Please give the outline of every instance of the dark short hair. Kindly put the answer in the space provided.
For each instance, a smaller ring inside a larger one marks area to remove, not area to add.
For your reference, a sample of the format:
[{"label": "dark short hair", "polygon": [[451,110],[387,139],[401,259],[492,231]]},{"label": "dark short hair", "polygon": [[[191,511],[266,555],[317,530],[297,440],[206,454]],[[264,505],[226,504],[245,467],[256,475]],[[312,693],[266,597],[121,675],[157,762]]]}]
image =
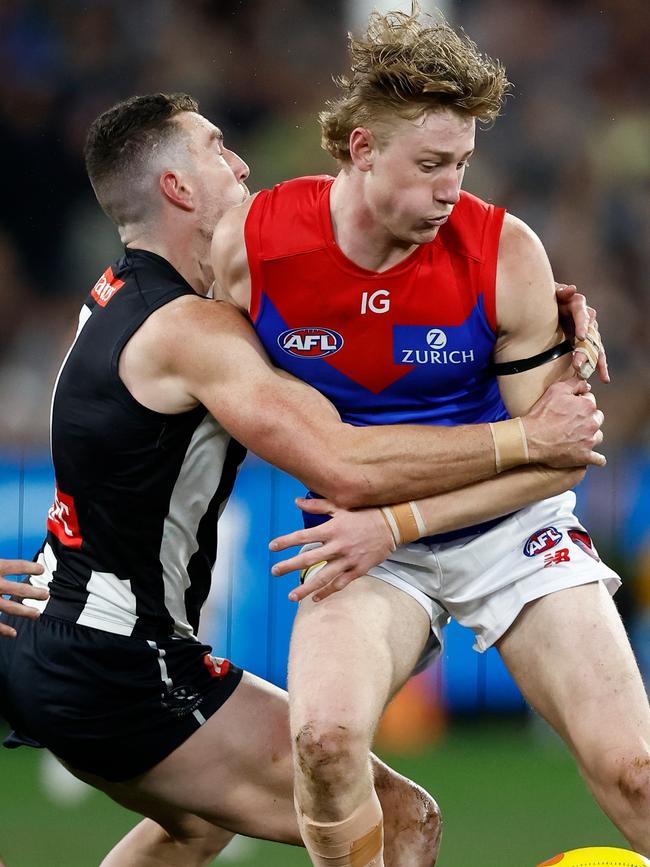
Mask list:
[{"label": "dark short hair", "polygon": [[127,221],[131,207],[129,203],[129,180],[141,172],[148,157],[158,148],[179,133],[180,128],[171,121],[178,114],[185,112],[198,112],[198,103],[186,93],[156,94],[134,96],[120,102],[105,111],[92,122],[88,131],[84,152],[86,169],[91,183],[100,204],[105,211],[118,225]]}]

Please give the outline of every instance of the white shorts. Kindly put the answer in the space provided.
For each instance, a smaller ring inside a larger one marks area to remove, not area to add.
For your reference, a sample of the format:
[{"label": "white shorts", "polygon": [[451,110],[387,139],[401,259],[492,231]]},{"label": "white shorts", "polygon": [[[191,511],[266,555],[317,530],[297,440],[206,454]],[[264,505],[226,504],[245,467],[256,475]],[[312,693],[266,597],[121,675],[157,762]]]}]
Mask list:
[{"label": "white shorts", "polygon": [[476,637],[474,648],[481,653],[495,643],[509,628],[527,603],[559,590],[602,580],[612,596],[621,584],[619,576],[601,561],[587,532],[574,515],[575,494],[567,492],[524,508],[486,532],[436,544],[413,543],[401,546],[383,563],[369,570],[369,574],[405,591],[422,605],[430,617],[432,634],[415,670],[422,670],[440,653],[443,643],[443,628],[451,618],[474,631]]}]

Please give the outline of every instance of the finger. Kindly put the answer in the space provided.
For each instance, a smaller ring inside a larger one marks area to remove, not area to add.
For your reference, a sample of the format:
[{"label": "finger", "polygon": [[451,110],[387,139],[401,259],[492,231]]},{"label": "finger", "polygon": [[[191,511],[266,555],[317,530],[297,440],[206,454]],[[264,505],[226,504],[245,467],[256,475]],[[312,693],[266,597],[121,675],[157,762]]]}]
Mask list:
[{"label": "finger", "polygon": [[595,466],[602,467],[606,466],[607,460],[604,455],[593,451],[591,451],[589,455],[588,464]]},{"label": "finger", "polygon": [[578,374],[574,374],[562,382],[570,389],[572,394],[577,395],[585,395],[591,391],[591,387],[587,381],[583,379]]},{"label": "finger", "polygon": [[306,580],[299,586],[290,591],[289,596],[290,601],[301,601],[308,596],[323,587],[340,573],[340,566],[336,562],[327,564],[310,574]]},{"label": "finger", "polygon": [[564,302],[572,297],[577,291],[577,287],[573,284],[567,284],[555,282],[556,293],[560,298]]},{"label": "finger", "polygon": [[318,542],[323,542],[326,532],[324,529],[326,525],[322,524],[312,528],[295,531],[289,534],[277,537],[269,542],[269,550],[274,551],[280,551],[292,547]]},{"label": "finger", "polygon": [[[307,569],[323,561],[327,561],[330,559],[323,545],[311,550],[299,553],[293,557],[287,559],[274,564],[271,570],[272,574],[277,577],[283,576],[293,571]],[[330,554],[334,557],[334,551]]]},{"label": "finger", "polygon": [[584,363],[587,361],[587,356],[581,350],[577,350],[573,352],[572,361],[572,367],[578,374]]},{"label": "finger", "polygon": [[587,333],[587,329],[591,319],[588,306],[586,302],[586,297],[580,293],[576,292],[571,299],[570,306],[575,325],[575,335],[577,339],[585,339]]},{"label": "finger", "polygon": [[354,572],[344,572],[331,581],[322,589],[312,596],[315,603],[320,602],[349,585],[354,580],[360,576]]},{"label": "finger", "polygon": [[597,370],[600,381],[606,384],[611,381],[608,369],[606,354],[604,350],[601,350],[598,357],[597,366]]},{"label": "finger", "polygon": [[50,597],[47,588],[33,586],[25,582],[6,582],[11,584],[11,588],[3,591],[17,597],[39,600],[46,600]]},{"label": "finger", "polygon": [[325,499],[297,497],[295,500],[296,505],[303,511],[313,514],[324,514],[333,515],[336,510],[336,505]]},{"label": "finger", "polygon": [[32,561],[19,559],[13,560],[0,559],[0,575],[6,576],[13,575],[17,576],[30,575],[39,575],[43,573],[43,565]]},{"label": "finger", "polygon": [[20,603],[5,599],[0,599],[0,612],[29,619],[37,619],[40,617],[40,613],[37,609],[24,605]]},{"label": "finger", "polygon": [[9,638],[16,638],[17,634],[16,630],[6,624],[0,623],[0,635]]}]

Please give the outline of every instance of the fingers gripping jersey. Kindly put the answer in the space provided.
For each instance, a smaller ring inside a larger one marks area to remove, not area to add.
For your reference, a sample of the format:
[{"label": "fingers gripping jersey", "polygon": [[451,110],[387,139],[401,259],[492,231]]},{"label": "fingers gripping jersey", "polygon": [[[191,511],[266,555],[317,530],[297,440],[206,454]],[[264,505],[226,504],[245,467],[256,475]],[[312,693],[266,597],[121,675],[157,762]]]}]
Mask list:
[{"label": "fingers gripping jersey", "polygon": [[81,310],[77,335],[64,361],[55,386],[52,405],[51,434],[56,491],[47,522],[48,535],[39,558],[47,571],[33,583],[49,583],[50,597],[44,611],[62,619],[124,635],[153,639],[170,635],[192,637],[198,626],[199,611],[209,591],[211,572],[216,556],[218,518],[226,503],[245,452],[202,406],[172,416],[149,410],[133,398],[118,374],[119,357],[128,340],[155,310],[181,296],[196,294],[168,262],[151,252],[127,249],[124,257],[104,273],[87,298]]},{"label": "fingers gripping jersey", "polygon": [[318,177],[288,181],[258,195],[249,212],[245,230],[252,285],[251,316],[260,339],[275,363],[319,389],[335,404],[344,420],[355,425],[409,423],[450,425],[494,421],[508,417],[489,364],[495,341],[495,280],[498,243],[504,212],[465,193],[432,243],[421,245],[405,260],[381,273],[365,270],[348,259],[335,243],[328,204],[332,178]]}]

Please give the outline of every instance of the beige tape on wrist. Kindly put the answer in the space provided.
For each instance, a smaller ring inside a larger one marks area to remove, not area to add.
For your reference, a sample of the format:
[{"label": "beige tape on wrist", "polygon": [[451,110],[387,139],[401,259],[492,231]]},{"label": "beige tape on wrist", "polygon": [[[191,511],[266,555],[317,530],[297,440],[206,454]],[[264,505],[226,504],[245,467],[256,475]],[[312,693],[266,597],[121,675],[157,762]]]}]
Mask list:
[{"label": "beige tape on wrist", "polygon": [[496,472],[501,473],[518,466],[529,463],[529,454],[525,431],[521,417],[511,419],[489,424],[494,443]]},{"label": "beige tape on wrist", "polygon": [[575,341],[574,352],[579,351],[585,355],[586,360],[580,368],[578,372],[581,378],[588,379],[594,372],[596,368],[600,352],[602,349],[602,343],[598,329],[594,323],[590,323],[587,329],[587,333],[585,339]]},{"label": "beige tape on wrist", "polygon": [[426,528],[420,512],[416,504],[411,500],[410,502],[398,504],[381,508],[382,515],[391,531],[396,546],[414,541],[427,534]]},{"label": "beige tape on wrist", "polygon": [[390,507],[382,507],[380,511],[393,537],[395,547],[398,547],[401,543],[401,538],[399,529],[397,523]]}]

